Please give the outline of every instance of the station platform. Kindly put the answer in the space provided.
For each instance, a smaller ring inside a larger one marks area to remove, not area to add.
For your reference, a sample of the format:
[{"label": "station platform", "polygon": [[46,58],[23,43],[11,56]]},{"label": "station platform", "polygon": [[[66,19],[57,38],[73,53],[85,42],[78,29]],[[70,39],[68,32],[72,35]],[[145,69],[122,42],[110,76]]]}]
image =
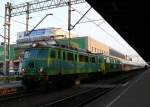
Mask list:
[{"label": "station platform", "polygon": [[1,82],[0,83],[0,89],[7,88],[8,88],[21,87],[22,85],[21,81],[9,81],[9,83]]},{"label": "station platform", "polygon": [[17,91],[21,90],[23,86],[21,81],[9,81],[9,83],[3,82],[1,80],[0,85],[0,97],[6,95],[17,92]]},{"label": "station platform", "polygon": [[105,95],[104,96],[104,97],[97,99],[84,107],[150,107],[150,69],[149,69],[147,70],[146,70],[132,80],[125,84],[120,87],[119,87],[111,92]]}]

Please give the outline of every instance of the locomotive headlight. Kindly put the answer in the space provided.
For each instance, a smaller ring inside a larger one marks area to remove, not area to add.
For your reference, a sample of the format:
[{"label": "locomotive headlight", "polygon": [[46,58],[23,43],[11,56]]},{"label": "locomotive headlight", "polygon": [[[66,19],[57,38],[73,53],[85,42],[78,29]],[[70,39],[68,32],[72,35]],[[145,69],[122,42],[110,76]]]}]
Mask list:
[{"label": "locomotive headlight", "polygon": [[23,69],[20,71],[24,72],[26,70]]},{"label": "locomotive headlight", "polygon": [[38,44],[34,43],[33,42],[32,47],[36,47],[36,45]]},{"label": "locomotive headlight", "polygon": [[20,74],[20,75],[24,75],[25,71],[26,70],[22,68]]},{"label": "locomotive headlight", "polygon": [[41,67],[39,71],[39,72],[43,72],[43,67]]}]

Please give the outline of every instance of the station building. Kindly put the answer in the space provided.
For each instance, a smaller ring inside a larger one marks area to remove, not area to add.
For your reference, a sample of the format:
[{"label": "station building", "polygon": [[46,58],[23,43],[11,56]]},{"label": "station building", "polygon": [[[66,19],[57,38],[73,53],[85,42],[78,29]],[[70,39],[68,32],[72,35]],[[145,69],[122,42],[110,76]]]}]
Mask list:
[{"label": "station building", "polygon": [[116,50],[110,47],[109,50],[109,55],[111,56],[118,57],[122,59],[127,59],[127,56],[123,54],[120,52],[119,52]]}]

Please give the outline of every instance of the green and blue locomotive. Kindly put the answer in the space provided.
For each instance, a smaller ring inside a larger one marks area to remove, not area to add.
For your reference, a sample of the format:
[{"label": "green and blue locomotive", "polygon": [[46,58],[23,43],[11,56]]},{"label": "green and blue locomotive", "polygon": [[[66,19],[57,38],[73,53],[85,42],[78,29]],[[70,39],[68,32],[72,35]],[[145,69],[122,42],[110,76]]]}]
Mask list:
[{"label": "green and blue locomotive", "polygon": [[96,77],[99,75],[104,75],[108,73],[108,72],[112,72],[121,71],[122,69],[121,61],[119,59],[107,56],[102,55],[104,54],[99,53],[95,54],[96,53],[91,53],[87,51],[75,48],[69,47],[67,47],[63,45],[54,45],[46,46],[38,45],[36,46],[25,50],[24,55],[24,57],[22,67],[23,79],[23,83],[28,86],[32,85],[40,84],[40,82],[48,84],[53,84],[58,83],[61,81],[66,81],[64,82],[70,81],[74,81],[78,79],[87,78],[91,76],[92,77]]}]

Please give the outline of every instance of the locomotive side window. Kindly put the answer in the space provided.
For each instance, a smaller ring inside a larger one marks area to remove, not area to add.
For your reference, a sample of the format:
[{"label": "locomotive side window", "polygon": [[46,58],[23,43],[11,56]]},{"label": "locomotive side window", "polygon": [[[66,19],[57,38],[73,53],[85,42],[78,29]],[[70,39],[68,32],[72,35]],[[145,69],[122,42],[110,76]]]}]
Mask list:
[{"label": "locomotive side window", "polygon": [[116,61],[118,60],[114,59],[114,63],[118,62]]},{"label": "locomotive side window", "polygon": [[85,62],[88,62],[89,60],[88,56],[85,56]]},{"label": "locomotive side window", "polygon": [[56,51],[55,50],[51,50],[50,55],[51,58],[56,58]]},{"label": "locomotive side window", "polygon": [[99,63],[102,63],[103,61],[103,59],[100,55],[99,59]]},{"label": "locomotive side window", "polygon": [[63,52],[63,60],[66,60],[66,54],[67,53]]},{"label": "locomotive side window", "polygon": [[92,63],[95,63],[95,57],[92,57]]},{"label": "locomotive side window", "polygon": [[62,51],[58,50],[58,59],[61,59],[61,52]]},{"label": "locomotive side window", "polygon": [[77,61],[77,54],[75,54],[75,61]]},{"label": "locomotive side window", "polygon": [[84,55],[79,55],[79,61],[81,62],[85,62],[85,58]]},{"label": "locomotive side window", "polygon": [[69,61],[73,61],[73,53],[68,52],[67,55],[67,60]]},{"label": "locomotive side window", "polygon": [[108,56],[106,59],[106,63],[110,63],[110,60]]}]

